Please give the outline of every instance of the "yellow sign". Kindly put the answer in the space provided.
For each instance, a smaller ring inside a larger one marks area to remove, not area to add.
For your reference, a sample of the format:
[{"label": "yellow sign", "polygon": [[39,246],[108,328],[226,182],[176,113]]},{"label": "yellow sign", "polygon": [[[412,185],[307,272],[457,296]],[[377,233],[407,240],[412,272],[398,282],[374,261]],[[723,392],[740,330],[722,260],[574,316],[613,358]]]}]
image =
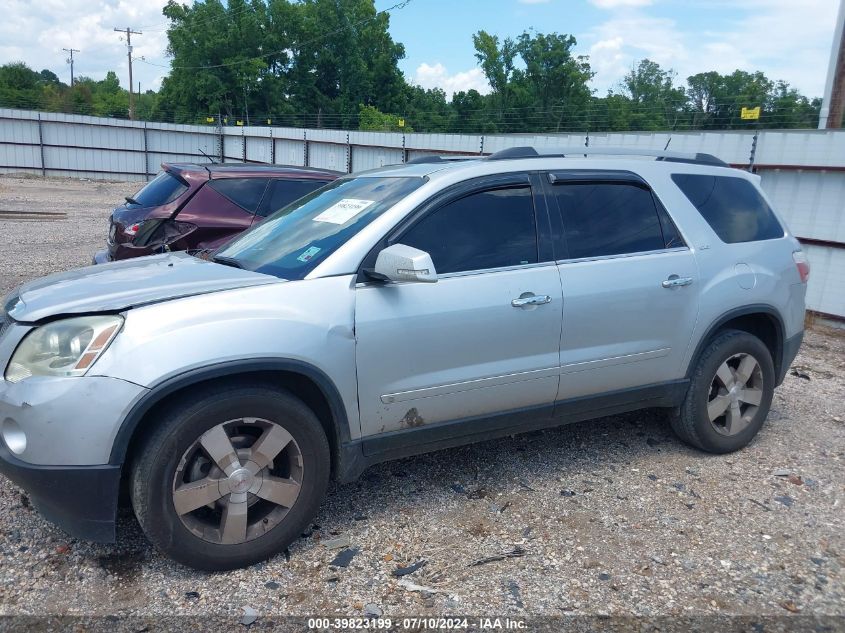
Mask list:
[{"label": "yellow sign", "polygon": [[206,118],[207,123],[212,123],[215,121],[214,117],[212,117],[210,116]]},{"label": "yellow sign", "polygon": [[271,125],[272,123],[271,119],[268,118],[267,121],[267,125]]},{"label": "yellow sign", "polygon": [[760,114],[761,110],[760,106],[753,108],[743,107],[741,111],[741,119],[756,120],[760,118]]},{"label": "yellow sign", "polygon": [[404,118],[400,118],[398,121],[398,125],[399,127],[403,127],[405,126],[405,122]]},{"label": "yellow sign", "polygon": [[243,126],[243,121],[241,120],[237,120],[236,123],[237,126]]}]

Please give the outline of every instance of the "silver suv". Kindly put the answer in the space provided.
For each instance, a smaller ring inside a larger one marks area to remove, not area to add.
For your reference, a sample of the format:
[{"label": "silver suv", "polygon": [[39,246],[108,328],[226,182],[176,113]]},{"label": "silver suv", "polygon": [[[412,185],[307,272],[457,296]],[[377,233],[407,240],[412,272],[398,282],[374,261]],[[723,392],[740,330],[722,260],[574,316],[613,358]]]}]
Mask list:
[{"label": "silver suv", "polygon": [[277,553],[298,537],[318,509],[330,478],[351,481],[371,464],[436,449],[648,407],[664,407],[679,438],[707,452],[726,453],[748,445],[765,421],[773,395],[802,343],[807,266],[803,254],[760,190],[758,176],[731,168],[712,156],[660,152],[632,157],[625,150],[554,152],[515,147],[485,158],[454,160],[435,157],[341,178],[278,212],[204,261],[184,254],[166,254],[67,272],[25,284],[6,299],[0,334],[0,470],[27,490],[42,514],[81,538],[113,541],[120,483],[126,482],[137,519],[149,539],[171,557],[195,568],[224,569],[251,564]]}]

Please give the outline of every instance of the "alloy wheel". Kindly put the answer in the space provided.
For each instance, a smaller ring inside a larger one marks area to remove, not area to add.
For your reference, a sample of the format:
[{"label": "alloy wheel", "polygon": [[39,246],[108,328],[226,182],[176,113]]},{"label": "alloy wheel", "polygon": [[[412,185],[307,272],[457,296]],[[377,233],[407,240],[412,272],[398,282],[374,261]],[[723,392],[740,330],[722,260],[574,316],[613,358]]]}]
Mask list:
[{"label": "alloy wheel", "polygon": [[763,374],[760,364],[753,355],[741,352],[730,357],[719,366],[712,380],[708,396],[707,413],[711,424],[717,432],[723,435],[732,436],[742,432],[753,421],[763,397]]},{"label": "alloy wheel", "polygon": [[184,453],[176,469],[172,489],[173,506],[184,526],[194,534],[206,541],[218,544],[240,544],[262,536],[281,522],[294,504],[300,493],[303,473],[303,459],[298,445],[289,432],[280,425],[261,418],[239,418],[214,426],[198,438]]}]

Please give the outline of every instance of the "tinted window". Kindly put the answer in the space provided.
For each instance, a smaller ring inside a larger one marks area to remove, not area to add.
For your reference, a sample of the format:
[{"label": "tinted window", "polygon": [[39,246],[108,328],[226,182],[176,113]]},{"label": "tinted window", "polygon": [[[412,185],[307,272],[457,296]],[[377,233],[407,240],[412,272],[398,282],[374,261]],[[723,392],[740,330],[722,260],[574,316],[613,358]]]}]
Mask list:
[{"label": "tinted window", "polygon": [[679,231],[663,205],[658,200],[657,205],[658,213],[664,240],[664,244],[666,248],[672,248],[681,247],[686,245]]},{"label": "tinted window", "polygon": [[473,194],[447,204],[425,217],[400,238],[399,242],[429,252],[438,273],[447,273],[503,267],[538,262],[538,253],[533,202],[530,186],[490,190]]},{"label": "tinted window", "polygon": [[424,178],[408,177],[359,177],[339,179],[295,202],[250,229],[222,248],[216,255],[233,259],[243,268],[288,279],[302,279],[334,251],[394,204],[424,184]]},{"label": "tinted window", "polygon": [[261,206],[258,213],[262,216],[270,215],[283,208],[292,202],[325,185],[328,181],[310,180],[294,180],[278,179],[271,182],[270,189]]},{"label": "tinted window", "polygon": [[212,180],[208,185],[245,210],[251,213],[255,212],[261,200],[269,179],[261,178],[229,178]]},{"label": "tinted window", "polygon": [[139,204],[135,205],[127,201],[127,206],[136,206],[149,207],[163,205],[173,201],[188,189],[188,186],[175,176],[167,172],[161,172],[151,181],[139,191],[130,197]]},{"label": "tinted window", "polygon": [[555,186],[554,191],[562,214],[569,258],[594,257],[659,250],[665,247],[661,226],[651,192],[643,188],[627,184],[568,184]]},{"label": "tinted window", "polygon": [[778,238],[784,235],[783,229],[778,222],[771,209],[752,183],[742,178],[691,174],[673,174],[672,179],[697,209],[722,241],[729,243],[735,243]]}]

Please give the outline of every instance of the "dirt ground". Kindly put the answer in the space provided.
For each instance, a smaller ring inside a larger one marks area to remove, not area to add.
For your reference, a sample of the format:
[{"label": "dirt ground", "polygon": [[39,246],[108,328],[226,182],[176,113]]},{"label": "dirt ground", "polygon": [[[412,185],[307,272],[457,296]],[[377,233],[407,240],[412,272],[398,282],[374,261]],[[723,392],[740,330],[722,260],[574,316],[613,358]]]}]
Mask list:
[{"label": "dirt ground", "polygon": [[[700,614],[845,616],[845,338],[840,331],[817,327],[810,330],[792,371],[776,393],[768,421],[752,445],[733,455],[713,456],[691,449],[674,438],[658,412],[636,412],[398,461],[371,468],[359,482],[333,486],[313,526],[287,552],[245,570],[210,574],[194,572],[171,562],[148,545],[129,510],[122,512],[117,545],[98,545],[71,539],[33,510],[25,493],[0,477],[0,615],[26,614],[167,615],[180,614],[259,615],[490,614],[519,616],[588,614],[660,616]],[[138,188],[131,184],[1,177],[0,182],[0,293],[42,274],[88,264],[94,251],[104,246],[110,209]],[[355,550],[348,566],[341,566],[335,557],[347,550]],[[396,569],[423,562],[415,572],[399,577]],[[349,543],[337,549],[326,547],[335,538]]]}]

